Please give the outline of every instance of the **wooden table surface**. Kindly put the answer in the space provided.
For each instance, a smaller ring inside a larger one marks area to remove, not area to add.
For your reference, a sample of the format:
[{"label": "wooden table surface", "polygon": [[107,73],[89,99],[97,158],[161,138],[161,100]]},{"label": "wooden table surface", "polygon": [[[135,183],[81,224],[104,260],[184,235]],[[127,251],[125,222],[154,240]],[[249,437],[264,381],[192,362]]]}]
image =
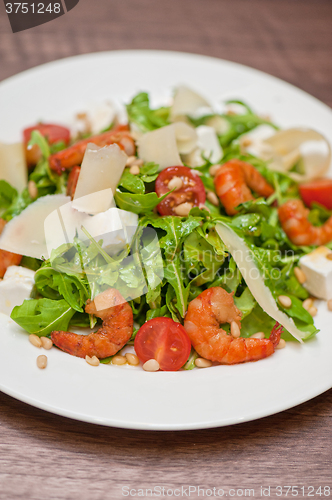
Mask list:
[{"label": "wooden table surface", "polygon": [[[327,489],[319,495],[318,486],[331,486],[332,454],[332,389],[310,401],[282,413],[253,422],[225,428],[186,432],[143,432],[106,428],[65,419],[31,407],[0,393],[0,499],[69,499],[92,500],[121,499],[132,488],[131,498],[138,496],[149,498],[149,494],[138,490],[160,486],[170,490],[160,491],[160,497],[187,496],[200,499],[204,494],[196,488],[212,488],[212,496],[218,496],[218,489],[222,487],[227,495],[236,498],[251,494],[263,498],[261,487],[272,489],[263,491],[270,498],[286,498],[286,490],[280,495],[277,486],[304,486],[305,490],[299,490],[299,498],[332,498]],[[12,35],[2,2],[0,6],[0,80],[38,64],[73,55],[104,50],[131,49],[163,49],[199,53],[231,60],[257,68],[292,83],[332,106],[332,0],[170,0],[163,2],[156,0],[80,0],[78,6],[66,15],[48,24]]]}]

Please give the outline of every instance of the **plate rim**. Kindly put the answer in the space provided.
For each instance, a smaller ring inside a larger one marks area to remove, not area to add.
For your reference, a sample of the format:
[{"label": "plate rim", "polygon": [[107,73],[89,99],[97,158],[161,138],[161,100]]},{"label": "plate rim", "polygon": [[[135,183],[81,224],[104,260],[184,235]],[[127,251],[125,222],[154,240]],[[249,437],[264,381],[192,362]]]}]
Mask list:
[{"label": "plate rim", "polygon": [[[252,410],[252,415],[246,416],[244,419],[239,416],[236,420],[232,418],[221,423],[220,420],[211,420],[204,423],[200,422],[186,424],[165,424],[161,423],[153,424],[134,424],[128,420],[128,422],[112,420],[112,418],[101,421],[98,417],[92,417],[78,414],[75,412],[57,408],[21,394],[17,391],[11,391],[0,382],[0,390],[11,397],[45,411],[68,418],[80,421],[101,425],[127,429],[162,431],[189,430],[194,430],[212,428],[234,425],[255,420],[276,414],[308,401],[322,394],[332,388],[332,383],[322,384],[318,393],[316,390],[312,390],[309,396],[297,398],[291,405],[287,402],[283,405],[276,405],[276,409],[271,409],[266,413],[262,414],[261,412],[256,413]],[[290,83],[263,71],[242,64],[227,60],[201,54],[190,53],[179,51],[134,49],[128,50],[102,51],[66,57],[38,65],[11,76],[5,79],[0,82],[0,93],[5,86],[10,85],[23,77],[29,76],[40,71],[46,71],[50,67],[60,66],[63,64],[69,64],[74,60],[76,61],[85,59],[112,56],[134,56],[138,54],[142,56],[160,56],[160,54],[170,57],[183,57],[198,61],[199,59],[225,65],[243,70],[252,72],[259,77],[267,78],[276,83],[292,90],[306,98],[310,98],[317,105],[324,108],[330,113],[332,112],[330,106],[320,100],[316,97]]]}]

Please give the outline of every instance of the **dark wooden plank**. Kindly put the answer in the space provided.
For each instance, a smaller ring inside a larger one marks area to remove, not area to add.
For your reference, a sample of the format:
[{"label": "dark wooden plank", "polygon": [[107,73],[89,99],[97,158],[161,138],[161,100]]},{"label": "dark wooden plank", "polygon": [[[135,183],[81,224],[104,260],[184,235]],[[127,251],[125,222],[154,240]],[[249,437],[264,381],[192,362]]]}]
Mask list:
[{"label": "dark wooden plank", "polygon": [[[123,498],[123,486],[136,490],[164,486],[172,489],[191,486],[206,488],[253,488],[259,498],[260,487],[287,485],[310,486],[331,485],[332,390],[315,399],[283,413],[253,422],[225,428],[200,431],[176,432],[142,432],[108,428],[82,423],[52,415],[23,404],[1,393],[0,419],[1,425],[0,464],[0,498],[58,499],[62,498],[79,499]],[[193,493],[192,498],[199,497]]]},{"label": "dark wooden plank", "polygon": [[[255,497],[262,498],[260,487],[284,485],[314,486],[331,485],[332,390],[312,400],[283,413],[253,422],[226,428],[186,432],[143,432],[106,428],[65,419],[31,407],[0,393],[0,499],[62,499],[99,500],[123,498],[122,487],[126,486],[137,490],[162,486],[174,489],[188,486],[207,488],[254,488]],[[0,80],[38,64],[73,55],[103,50],[134,49],[153,49],[174,50],[205,54],[235,61],[268,72],[300,87],[332,106],[332,57],[332,2],[328,0],[171,0],[163,3],[152,0],[80,0],[78,6],[65,16],[43,26],[13,35],[4,12],[4,5],[0,2]],[[287,498],[278,496],[273,489],[269,498]],[[191,492],[191,498],[201,498],[202,494]]]}]

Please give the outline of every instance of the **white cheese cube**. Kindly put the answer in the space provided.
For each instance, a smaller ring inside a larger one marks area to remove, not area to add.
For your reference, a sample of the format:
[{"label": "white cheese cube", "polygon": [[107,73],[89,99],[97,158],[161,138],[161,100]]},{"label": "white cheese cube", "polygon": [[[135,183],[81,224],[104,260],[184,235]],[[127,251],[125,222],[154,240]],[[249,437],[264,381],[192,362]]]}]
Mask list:
[{"label": "white cheese cube", "polygon": [[20,266],[10,266],[7,270],[2,281],[0,283],[0,312],[8,315],[9,316],[16,305],[21,305],[25,299],[30,298],[34,283],[34,278],[35,272]]},{"label": "white cheese cube", "polygon": [[318,298],[328,300],[332,298],[332,260],[327,259],[327,255],[332,252],[326,247],[320,246],[312,252],[304,256],[300,259],[299,264],[306,276],[306,282],[303,284],[309,293]]}]

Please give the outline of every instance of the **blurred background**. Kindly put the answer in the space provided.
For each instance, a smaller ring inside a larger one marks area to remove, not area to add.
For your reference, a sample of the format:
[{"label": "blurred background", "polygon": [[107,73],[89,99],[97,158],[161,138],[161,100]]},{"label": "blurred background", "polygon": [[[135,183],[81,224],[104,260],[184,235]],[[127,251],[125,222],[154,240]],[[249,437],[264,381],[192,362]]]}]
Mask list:
[{"label": "blurred background", "polygon": [[79,4],[64,16],[36,28],[13,34],[5,10],[4,3],[0,2],[0,80],[42,63],[74,55],[98,51],[129,49],[151,49],[172,50],[203,54],[233,61],[259,69],[294,84],[332,106],[332,0],[168,0],[164,2],[156,0],[80,0]]}]

